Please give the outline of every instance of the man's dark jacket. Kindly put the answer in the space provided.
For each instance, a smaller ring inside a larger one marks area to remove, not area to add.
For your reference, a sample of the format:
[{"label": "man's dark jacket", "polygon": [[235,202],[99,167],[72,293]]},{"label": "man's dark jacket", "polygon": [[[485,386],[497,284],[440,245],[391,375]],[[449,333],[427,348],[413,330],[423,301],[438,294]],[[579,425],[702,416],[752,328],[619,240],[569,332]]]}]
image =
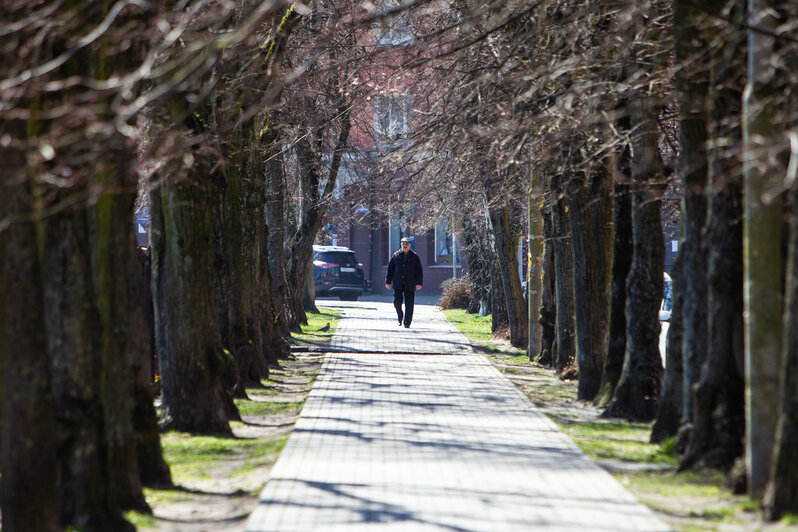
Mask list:
[{"label": "man's dark jacket", "polygon": [[391,284],[394,290],[403,289],[414,291],[416,285],[423,285],[423,272],[421,262],[419,257],[412,249],[405,253],[399,250],[393,254],[388,265],[385,284]]}]

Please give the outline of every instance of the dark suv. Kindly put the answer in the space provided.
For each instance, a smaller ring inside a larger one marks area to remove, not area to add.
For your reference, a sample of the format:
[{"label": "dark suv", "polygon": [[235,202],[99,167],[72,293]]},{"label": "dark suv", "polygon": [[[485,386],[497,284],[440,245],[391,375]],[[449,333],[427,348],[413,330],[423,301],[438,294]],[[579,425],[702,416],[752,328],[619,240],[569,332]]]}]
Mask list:
[{"label": "dark suv", "polygon": [[363,291],[364,281],[364,272],[362,264],[358,263],[352,250],[339,246],[324,246],[314,245],[314,275],[315,291],[317,296],[337,296],[342,300],[356,301]]}]

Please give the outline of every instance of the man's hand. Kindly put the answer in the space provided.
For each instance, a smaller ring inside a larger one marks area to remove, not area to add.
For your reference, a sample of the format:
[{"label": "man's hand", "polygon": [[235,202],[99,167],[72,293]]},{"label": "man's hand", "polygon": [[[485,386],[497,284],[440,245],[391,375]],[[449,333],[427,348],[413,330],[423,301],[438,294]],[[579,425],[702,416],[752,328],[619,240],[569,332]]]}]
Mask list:
[{"label": "man's hand", "polygon": [[417,291],[422,289],[422,285],[416,285],[416,289]]},{"label": "man's hand", "polygon": [[391,289],[391,285],[389,284],[384,285],[387,287],[385,288],[390,290]]}]

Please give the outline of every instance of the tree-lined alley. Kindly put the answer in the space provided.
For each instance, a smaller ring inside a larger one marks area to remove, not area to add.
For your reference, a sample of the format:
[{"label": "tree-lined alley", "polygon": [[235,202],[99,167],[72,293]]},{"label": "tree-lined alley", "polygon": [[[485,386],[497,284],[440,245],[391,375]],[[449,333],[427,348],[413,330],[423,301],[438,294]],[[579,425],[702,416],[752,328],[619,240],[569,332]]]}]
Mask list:
[{"label": "tree-lined alley", "polygon": [[[313,301],[312,250],[328,220],[348,215],[335,207],[347,197],[365,198],[372,212],[387,212],[398,194],[414,201],[420,227],[446,216],[457,229],[468,267],[473,313],[482,306],[530,357],[579,379],[578,399],[602,404],[606,416],[654,422],[652,441],[674,438],[682,469],[710,467],[727,471],[742,458],[748,491],[772,521],[798,509],[798,349],[795,338],[798,237],[796,206],[798,87],[798,6],[787,0],[662,0],[589,3],[560,0],[525,2],[280,2],[196,0],[177,2],[56,2],[10,0],[0,8],[0,309],[0,498],[4,530],[129,530],[124,510],[148,511],[141,487],[171,482],[160,448],[158,429],[225,434],[238,414],[233,400],[268,376],[268,367],[289,354],[288,341]],[[374,96],[400,83],[413,94],[410,132],[357,153],[362,138],[381,134],[374,125]],[[674,301],[664,368],[658,348],[663,280],[662,203],[679,203],[679,255],[673,269]],[[145,285],[135,243],[133,211],[145,203],[152,213]],[[413,32],[386,45],[375,31]]]}]

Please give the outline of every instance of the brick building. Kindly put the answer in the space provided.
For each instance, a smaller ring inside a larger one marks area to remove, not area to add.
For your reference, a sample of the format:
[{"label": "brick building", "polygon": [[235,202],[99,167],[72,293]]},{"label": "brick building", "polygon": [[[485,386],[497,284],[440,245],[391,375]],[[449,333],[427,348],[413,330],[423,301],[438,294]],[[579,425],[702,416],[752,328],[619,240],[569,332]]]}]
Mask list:
[{"label": "brick building", "polygon": [[[379,57],[367,72],[361,72],[358,79],[369,95],[353,112],[353,127],[350,136],[351,150],[346,154],[338,180],[337,204],[330,210],[330,222],[321,235],[321,243],[341,245],[353,249],[376,293],[385,292],[384,282],[388,262],[392,253],[399,248],[399,240],[407,235],[413,240],[412,247],[420,257],[424,270],[424,287],[420,293],[439,294],[441,282],[454,276],[461,277],[465,274],[465,266],[459,244],[458,223],[447,216],[420,224],[415,223],[420,217],[411,198],[399,198],[390,188],[376,190],[363,186],[370,172],[391,173],[387,181],[399,184],[403,178],[401,164],[392,165],[391,161],[401,161],[403,148],[413,130],[414,116],[425,105],[411,87],[423,74],[423,69],[406,70],[401,67],[406,59],[418,56],[414,32],[424,25],[424,19],[435,20],[437,7],[431,6],[420,13],[397,12],[399,0],[386,0],[377,8],[385,14],[363,38],[369,40]],[[388,195],[393,196],[386,213],[385,200]],[[358,189],[358,194],[346,194],[349,187]],[[338,228],[335,219],[347,221]],[[374,193],[384,195],[375,202]],[[381,209],[373,208],[375,203],[383,205]]]}]

